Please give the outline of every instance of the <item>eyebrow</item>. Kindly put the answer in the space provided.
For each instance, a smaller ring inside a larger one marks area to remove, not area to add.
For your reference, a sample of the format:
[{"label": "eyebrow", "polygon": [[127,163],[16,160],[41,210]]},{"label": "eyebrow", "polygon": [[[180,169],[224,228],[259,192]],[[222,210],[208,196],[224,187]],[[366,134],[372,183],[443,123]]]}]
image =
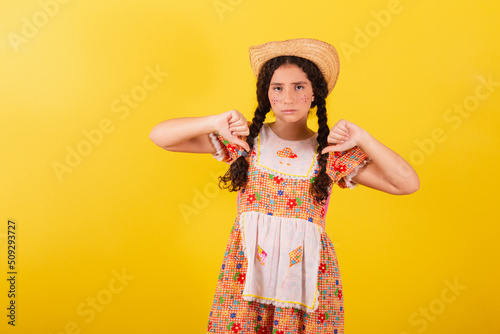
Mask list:
[{"label": "eyebrow", "polygon": [[[293,82],[292,84],[296,85],[299,84],[308,84],[308,83],[304,81],[301,81],[297,82]],[[278,83],[274,82],[276,83],[270,83],[270,85],[283,85],[283,83]]]}]

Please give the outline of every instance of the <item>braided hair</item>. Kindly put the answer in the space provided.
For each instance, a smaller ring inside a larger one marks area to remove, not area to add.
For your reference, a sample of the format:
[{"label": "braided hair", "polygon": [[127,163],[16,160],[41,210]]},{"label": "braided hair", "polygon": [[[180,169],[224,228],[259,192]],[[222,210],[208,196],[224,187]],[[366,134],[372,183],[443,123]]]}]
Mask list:
[{"label": "braided hair", "polygon": [[[326,97],[328,94],[328,89],[327,84],[322,74],[316,65],[312,62],[304,58],[293,56],[279,56],[266,62],[262,67],[257,80],[257,97],[258,105],[255,111],[246,140],[251,150],[253,148],[254,138],[259,134],[268,113],[271,109],[268,93],[271,79],[276,69],[285,64],[294,64],[301,68],[306,74],[312,85],[314,97],[311,108],[317,107],[316,113],[318,120],[318,134],[317,138],[318,146],[318,163],[320,171],[311,184],[310,188],[310,192],[317,202],[324,204],[328,196],[328,190],[332,183],[331,179],[326,172],[326,168],[328,153],[321,154],[321,151],[328,145],[327,140],[330,130],[327,124]],[[219,177],[219,186],[230,191],[237,191],[246,185],[248,178],[247,174],[249,165],[247,159],[243,156],[241,156],[233,162],[224,176]]]}]

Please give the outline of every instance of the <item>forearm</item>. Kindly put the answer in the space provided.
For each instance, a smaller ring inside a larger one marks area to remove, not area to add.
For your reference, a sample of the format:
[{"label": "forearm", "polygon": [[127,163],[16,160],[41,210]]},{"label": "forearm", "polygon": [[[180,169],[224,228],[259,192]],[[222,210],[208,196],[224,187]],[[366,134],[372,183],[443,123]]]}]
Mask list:
[{"label": "forearm", "polygon": [[178,118],[166,120],[160,123],[153,128],[150,134],[150,139],[157,145],[166,149],[177,146],[191,139],[217,131],[215,121],[216,115],[210,115],[210,116],[186,118]]},{"label": "forearm", "polygon": [[419,187],[419,179],[415,171],[409,163],[398,154],[388,147],[383,144],[366,131],[364,131],[357,145],[371,158],[372,163],[376,165],[386,180],[396,188],[405,192],[415,192]]}]

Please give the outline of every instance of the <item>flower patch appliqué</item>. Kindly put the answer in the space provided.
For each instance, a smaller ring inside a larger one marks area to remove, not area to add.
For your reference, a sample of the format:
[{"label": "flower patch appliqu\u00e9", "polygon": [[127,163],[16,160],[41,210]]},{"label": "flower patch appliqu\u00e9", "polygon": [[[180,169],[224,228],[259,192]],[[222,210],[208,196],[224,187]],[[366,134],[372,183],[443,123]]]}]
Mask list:
[{"label": "flower patch appliqu\u00e9", "polygon": [[267,254],[259,245],[258,247],[258,251],[257,258],[259,262],[263,265],[265,264],[267,256]]},{"label": "flower patch appliqu\u00e9", "polygon": [[290,263],[290,267],[302,261],[302,254],[303,256],[302,246],[299,247],[289,253]]}]

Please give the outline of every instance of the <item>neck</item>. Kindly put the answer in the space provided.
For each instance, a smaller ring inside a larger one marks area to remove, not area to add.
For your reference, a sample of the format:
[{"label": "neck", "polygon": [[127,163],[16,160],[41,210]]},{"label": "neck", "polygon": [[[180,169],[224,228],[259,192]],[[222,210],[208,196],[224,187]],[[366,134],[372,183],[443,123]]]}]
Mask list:
[{"label": "neck", "polygon": [[314,131],[310,130],[307,125],[307,122],[285,123],[274,122],[269,124],[271,130],[279,137],[286,140],[301,140],[310,138],[314,133]]}]

